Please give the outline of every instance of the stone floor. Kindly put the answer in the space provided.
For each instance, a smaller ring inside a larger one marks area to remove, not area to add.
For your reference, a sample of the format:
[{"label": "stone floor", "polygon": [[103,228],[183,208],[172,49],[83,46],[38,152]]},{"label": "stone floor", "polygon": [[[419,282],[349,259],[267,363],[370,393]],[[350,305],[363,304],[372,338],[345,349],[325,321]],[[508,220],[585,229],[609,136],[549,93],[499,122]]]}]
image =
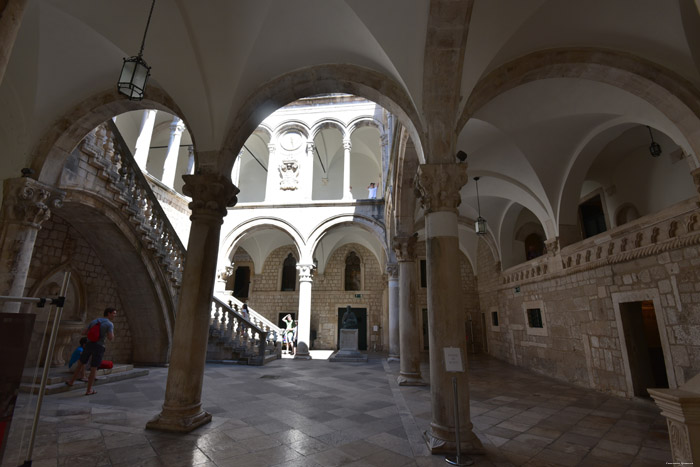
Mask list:
[{"label": "stone floor", "polygon": [[[263,367],[209,364],[206,368],[203,395],[204,408],[214,415],[213,422],[187,435],[177,435],[143,430],[145,423],[161,409],[167,369],[152,368],[148,376],[99,386],[97,395],[87,397],[79,390],[45,397],[33,459],[33,467],[58,466],[293,466],[305,467],[324,466],[447,466],[442,456],[429,456],[420,435],[430,422],[430,399],[428,387],[397,387],[398,363],[390,363],[378,356],[370,356],[369,363],[332,363],[319,358],[309,361],[282,359]],[[587,466],[638,465],[661,466],[671,461],[666,424],[652,402],[621,399],[566,384],[519,369],[488,357],[472,357],[470,363],[473,424],[486,449],[486,455],[472,456],[477,466],[525,465],[532,466],[576,465]],[[34,399],[21,395],[2,466],[19,466],[24,462]]]}]

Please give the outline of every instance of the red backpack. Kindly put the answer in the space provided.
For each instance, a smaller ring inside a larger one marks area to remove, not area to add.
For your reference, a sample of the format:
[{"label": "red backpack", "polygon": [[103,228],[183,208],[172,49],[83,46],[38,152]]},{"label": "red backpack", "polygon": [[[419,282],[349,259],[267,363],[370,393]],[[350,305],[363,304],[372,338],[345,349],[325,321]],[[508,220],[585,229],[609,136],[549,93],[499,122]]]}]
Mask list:
[{"label": "red backpack", "polygon": [[101,322],[98,321],[98,322],[88,329],[87,336],[88,341],[92,342],[94,343],[99,341],[101,336]]}]

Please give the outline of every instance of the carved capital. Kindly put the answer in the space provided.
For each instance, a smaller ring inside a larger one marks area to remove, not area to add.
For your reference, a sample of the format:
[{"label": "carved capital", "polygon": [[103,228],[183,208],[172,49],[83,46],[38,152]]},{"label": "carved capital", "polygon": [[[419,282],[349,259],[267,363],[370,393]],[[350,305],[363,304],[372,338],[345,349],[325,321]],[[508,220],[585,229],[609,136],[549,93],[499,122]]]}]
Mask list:
[{"label": "carved capital", "polygon": [[389,279],[392,280],[398,279],[399,269],[398,264],[396,263],[388,263],[386,268],[386,272],[388,276]]},{"label": "carved capital", "polygon": [[192,211],[192,218],[203,216],[215,218],[221,221],[227,212],[227,207],[231,207],[235,205],[237,201],[236,195],[241,191],[227,178],[221,175],[209,174],[196,174],[194,175],[183,175],[183,179],[186,183],[183,187],[183,193],[193,199],[188,206]]},{"label": "carved capital", "polygon": [[460,190],[468,180],[466,164],[449,163],[451,164],[425,164],[419,166],[415,182],[416,195],[420,200],[423,207],[426,213],[440,211],[456,211],[461,202]]},{"label": "carved capital", "polygon": [[3,180],[3,200],[2,217],[4,222],[20,223],[38,229],[44,221],[50,218],[50,210],[60,208],[66,193],[30,178],[23,177]]},{"label": "carved capital", "polygon": [[559,252],[560,248],[559,239],[558,237],[555,238],[546,240],[544,243],[545,245],[546,253],[550,256],[555,256],[560,253]]},{"label": "carved capital", "polygon": [[415,249],[417,237],[413,235],[409,236],[398,236],[394,237],[392,246],[394,250],[396,256],[399,262],[415,261]]},{"label": "carved capital", "polygon": [[307,153],[311,153],[314,151],[315,147],[315,145],[313,141],[307,141],[306,146],[306,151]]},{"label": "carved capital", "polygon": [[312,282],[312,274],[315,267],[313,264],[297,264],[297,269],[299,273],[299,278],[300,282]]},{"label": "carved capital", "polygon": [[343,146],[344,150],[351,150],[352,146],[351,140],[349,139],[344,139],[343,142]]},{"label": "carved capital", "polygon": [[177,117],[175,117],[172,122],[170,126],[171,134],[175,135],[180,134],[185,130],[185,125],[183,121]]}]

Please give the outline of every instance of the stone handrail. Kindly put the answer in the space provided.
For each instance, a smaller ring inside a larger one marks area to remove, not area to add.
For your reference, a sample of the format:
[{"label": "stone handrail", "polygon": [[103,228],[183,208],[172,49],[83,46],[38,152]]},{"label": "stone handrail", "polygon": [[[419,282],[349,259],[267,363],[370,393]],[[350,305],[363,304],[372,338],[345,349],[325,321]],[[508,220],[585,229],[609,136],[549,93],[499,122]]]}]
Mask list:
[{"label": "stone handrail", "polygon": [[[280,328],[255,310],[249,307],[248,309],[249,313],[249,320],[255,325],[261,329],[267,331],[275,342],[281,342],[283,333]],[[238,310],[242,309],[243,302],[236,298],[230,295],[223,295],[219,294],[214,297],[224,303],[228,303],[230,308],[237,312],[240,316],[244,316]]]},{"label": "stone handrail", "polygon": [[619,263],[657,254],[677,248],[700,243],[700,214],[697,209],[697,200],[693,198],[669,207],[658,213],[652,214],[565,247],[560,252],[550,253],[508,269],[502,273],[502,285],[532,282],[546,275],[577,273],[605,265]]},{"label": "stone handrail", "polygon": [[225,347],[229,347],[232,351],[237,351],[248,359],[248,364],[263,365],[266,357],[266,349],[270,348],[276,351],[275,346],[276,339],[273,337],[273,333],[256,324],[253,319],[246,318],[237,310],[216,297],[213,297],[210,319],[210,338],[217,340]]},{"label": "stone handrail", "polygon": [[182,279],[183,264],[186,251],[182,243],[136,162],[113,121],[109,120],[97,127],[84,138],[78,149],[88,157],[88,164],[96,168],[98,177],[105,181],[107,190],[113,193],[113,199],[119,204],[138,233],[143,246],[153,253],[167,278],[172,296],[177,299]]}]

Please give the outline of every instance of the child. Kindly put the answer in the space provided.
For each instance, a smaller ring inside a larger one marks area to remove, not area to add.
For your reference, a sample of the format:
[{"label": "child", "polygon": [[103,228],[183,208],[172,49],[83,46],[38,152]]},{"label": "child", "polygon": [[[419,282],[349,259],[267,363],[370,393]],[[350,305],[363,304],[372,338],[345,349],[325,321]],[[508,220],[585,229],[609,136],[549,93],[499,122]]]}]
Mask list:
[{"label": "child", "polygon": [[[81,337],[79,346],[75,349],[71,355],[68,365],[69,369],[73,370],[73,366],[79,359],[88,340],[87,337]],[[86,381],[85,374],[80,378],[80,381]]]}]

